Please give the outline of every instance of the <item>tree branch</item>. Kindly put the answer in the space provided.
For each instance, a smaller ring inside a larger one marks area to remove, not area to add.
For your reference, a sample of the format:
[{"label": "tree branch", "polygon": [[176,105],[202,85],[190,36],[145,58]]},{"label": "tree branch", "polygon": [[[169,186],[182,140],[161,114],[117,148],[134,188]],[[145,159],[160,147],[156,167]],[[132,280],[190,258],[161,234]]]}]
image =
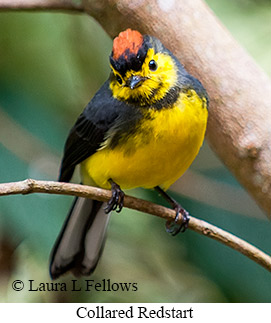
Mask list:
[{"label": "tree branch", "polygon": [[[28,179],[23,181],[0,184],[0,196],[20,194],[41,193],[66,195],[70,195],[89,198],[101,201],[108,201],[111,197],[111,193],[110,191],[99,188],[83,185],[67,183],[62,183],[51,181],[43,181]],[[238,251],[263,267],[269,271],[271,271],[271,257],[252,245],[230,233],[227,232],[215,226],[191,216],[189,223],[189,229],[218,241]],[[126,195],[125,194],[124,202],[124,206],[136,210],[156,216],[168,220],[174,220],[175,216],[175,211],[159,205],[140,199]]]},{"label": "tree branch", "polygon": [[41,10],[61,10],[76,11],[83,12],[84,10],[82,3],[82,0],[27,0],[0,0],[0,11],[9,10],[19,11],[24,10],[30,11]]}]

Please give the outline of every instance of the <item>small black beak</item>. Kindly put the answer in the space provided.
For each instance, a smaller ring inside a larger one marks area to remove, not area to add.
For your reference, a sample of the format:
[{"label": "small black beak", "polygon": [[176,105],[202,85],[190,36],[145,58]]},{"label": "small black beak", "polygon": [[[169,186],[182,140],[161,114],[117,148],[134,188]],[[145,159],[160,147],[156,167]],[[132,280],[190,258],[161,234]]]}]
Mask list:
[{"label": "small black beak", "polygon": [[127,80],[126,85],[132,89],[132,90],[136,88],[142,84],[146,78],[144,77],[142,77],[138,75],[133,75],[135,76],[132,76]]}]

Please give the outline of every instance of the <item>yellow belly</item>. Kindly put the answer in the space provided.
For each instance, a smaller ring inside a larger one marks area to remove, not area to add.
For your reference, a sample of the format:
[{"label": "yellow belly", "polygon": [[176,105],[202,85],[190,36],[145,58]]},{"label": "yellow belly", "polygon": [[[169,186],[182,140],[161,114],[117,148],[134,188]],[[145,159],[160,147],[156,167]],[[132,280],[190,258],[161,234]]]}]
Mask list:
[{"label": "yellow belly", "polygon": [[81,170],[83,183],[91,185],[95,184],[100,187],[105,188],[110,188],[108,181],[110,178],[119,185],[123,189],[129,189],[137,187],[153,188],[158,185],[166,189],[180,177],[188,168],[198,153],[203,142],[207,121],[207,115],[206,102],[202,102],[193,90],[193,95],[188,97],[183,93],[172,109],[153,110],[150,118],[143,122],[140,128],[133,136],[129,137],[125,143],[112,149],[105,147],[95,153],[81,164]]}]

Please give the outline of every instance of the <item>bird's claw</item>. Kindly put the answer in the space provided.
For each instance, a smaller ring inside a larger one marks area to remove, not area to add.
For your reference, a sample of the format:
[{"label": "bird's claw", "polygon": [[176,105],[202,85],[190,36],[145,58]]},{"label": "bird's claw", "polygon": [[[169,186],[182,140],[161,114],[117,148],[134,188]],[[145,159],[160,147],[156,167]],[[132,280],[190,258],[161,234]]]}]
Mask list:
[{"label": "bird's claw", "polygon": [[113,182],[112,183],[112,188],[111,186],[112,195],[111,199],[108,202],[105,208],[104,209],[107,214],[112,211],[116,211],[117,213],[121,212],[121,211],[123,207],[124,197],[125,194],[124,193],[121,189],[119,185]]},{"label": "bird's claw", "polygon": [[[170,221],[170,220],[166,222],[166,231],[172,235],[173,236],[177,235],[180,232],[185,232],[188,227],[190,216],[189,218],[189,213],[183,208],[182,208],[180,204],[176,203],[174,209],[176,212],[175,220],[174,221]],[[180,224],[177,223],[179,219],[180,213],[182,216],[182,223]]]}]

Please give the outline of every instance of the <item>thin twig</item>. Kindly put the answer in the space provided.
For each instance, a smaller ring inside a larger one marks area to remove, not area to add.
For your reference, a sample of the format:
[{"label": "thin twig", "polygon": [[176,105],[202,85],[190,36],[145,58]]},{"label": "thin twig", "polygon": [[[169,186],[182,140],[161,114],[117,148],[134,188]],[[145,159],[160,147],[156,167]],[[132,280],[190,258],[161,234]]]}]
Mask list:
[{"label": "thin twig", "polygon": [[73,0],[23,0],[25,1],[19,0],[0,0],[0,11],[8,10],[17,11],[25,10],[30,11],[42,10],[46,10],[77,11],[82,12],[85,10],[84,9],[82,4],[83,0],[79,1]]},{"label": "thin twig", "polygon": [[[71,195],[90,198],[102,201],[108,201],[111,197],[111,192],[100,188],[76,184],[55,182],[53,181],[43,181],[28,179],[23,181],[0,184],[0,196],[19,194],[42,193],[66,195]],[[238,251],[257,263],[269,271],[271,271],[271,257],[247,242],[215,226],[191,216],[189,224],[189,229],[218,241]],[[173,220],[175,217],[175,211],[159,205],[150,202],[126,195],[124,199],[124,206],[136,210],[147,213],[169,220]]]}]

